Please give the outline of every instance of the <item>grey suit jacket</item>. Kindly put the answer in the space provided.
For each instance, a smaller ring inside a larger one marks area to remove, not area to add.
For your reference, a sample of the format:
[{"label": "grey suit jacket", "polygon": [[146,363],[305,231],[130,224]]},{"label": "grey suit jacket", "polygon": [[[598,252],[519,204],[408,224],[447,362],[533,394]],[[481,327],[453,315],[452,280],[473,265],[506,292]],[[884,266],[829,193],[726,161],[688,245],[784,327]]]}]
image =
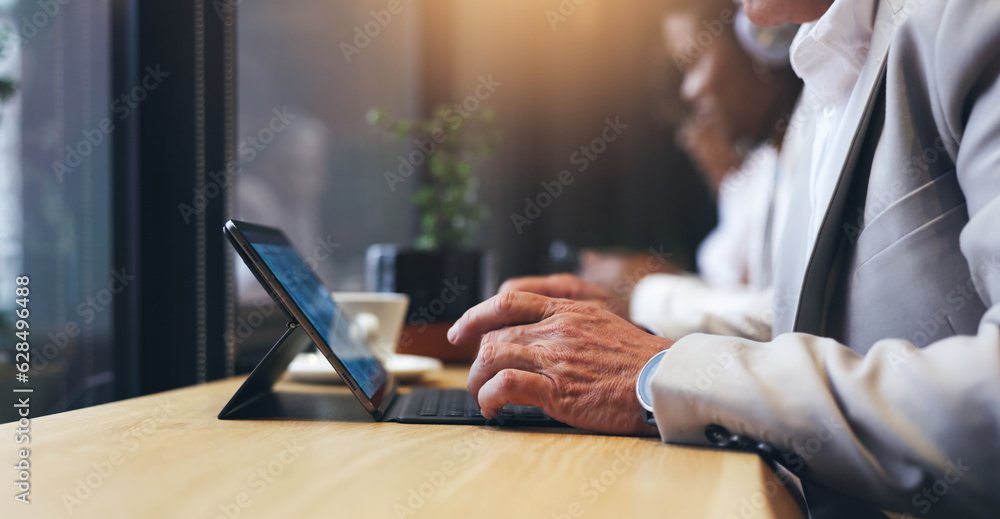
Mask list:
[{"label": "grey suit jacket", "polygon": [[[803,479],[914,517],[1000,517],[1000,2],[993,0],[879,0],[869,55],[844,116],[858,131],[836,137],[831,152],[845,164],[835,191],[825,207],[808,207],[808,172],[799,171],[797,193],[775,267],[775,320],[773,341],[765,343],[695,334],[677,342],[657,371],[653,387],[655,413],[663,441],[706,444],[705,427],[714,424],[799,455]],[[809,235],[806,224],[814,210],[826,215],[817,236]]]}]

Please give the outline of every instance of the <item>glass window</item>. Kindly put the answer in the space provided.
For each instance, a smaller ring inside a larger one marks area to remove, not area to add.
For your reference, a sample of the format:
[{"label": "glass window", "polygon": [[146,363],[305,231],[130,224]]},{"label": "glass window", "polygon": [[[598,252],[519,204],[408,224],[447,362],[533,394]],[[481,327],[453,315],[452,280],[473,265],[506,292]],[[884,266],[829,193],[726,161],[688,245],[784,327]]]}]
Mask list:
[{"label": "glass window", "polygon": [[[390,165],[386,160],[405,151],[404,145],[375,137],[365,118],[368,110],[378,106],[394,116],[412,117],[418,114],[419,35],[419,5],[402,1],[400,11],[390,13],[384,0],[333,2],[326,0],[293,0],[280,2],[245,0],[238,9],[239,158],[242,170],[237,182],[237,218],[282,228],[331,290],[362,290],[365,250],[372,243],[388,242],[407,243],[413,240],[412,208],[387,188],[383,173]],[[236,274],[243,301],[266,297],[246,268],[238,264]]]},{"label": "glass window", "polygon": [[[112,301],[130,275],[111,265],[110,138],[115,120],[110,108],[110,1],[104,0],[71,3],[0,0],[0,24],[7,37],[0,63],[0,78],[16,82],[15,94],[4,101],[0,115],[0,321],[0,391],[10,395],[10,386],[31,387],[31,416],[98,404],[112,399]],[[29,275],[28,318],[31,369],[26,384],[15,382],[15,334],[11,328],[15,308],[15,277]],[[15,420],[12,406],[0,406],[0,422]]]},{"label": "glass window", "polygon": [[[411,185],[398,186],[395,192],[387,188],[383,172],[392,167],[392,159],[408,151],[407,145],[380,137],[367,123],[366,113],[376,106],[397,117],[411,118],[420,114],[420,7],[417,3],[401,2],[402,12],[389,13],[385,0],[334,2],[326,0],[243,0],[237,11],[238,129],[237,152],[241,170],[236,183],[235,218],[281,228],[330,290],[363,290],[366,247],[373,243],[412,243],[416,229],[412,207],[408,202]],[[236,258],[235,276],[240,309],[235,328],[236,372],[249,371],[281,333],[286,321],[245,266]]]}]

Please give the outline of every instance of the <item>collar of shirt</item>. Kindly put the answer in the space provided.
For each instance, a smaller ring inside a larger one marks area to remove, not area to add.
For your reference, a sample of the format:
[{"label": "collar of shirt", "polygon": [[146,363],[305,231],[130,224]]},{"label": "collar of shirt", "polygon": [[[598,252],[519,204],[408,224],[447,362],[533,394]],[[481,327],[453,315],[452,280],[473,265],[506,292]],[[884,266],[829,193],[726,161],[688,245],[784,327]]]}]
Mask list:
[{"label": "collar of shirt", "polygon": [[856,83],[867,56],[874,25],[875,2],[871,0],[835,0],[820,19],[802,25],[793,42],[790,52],[791,66],[806,85],[821,97],[833,102],[842,102],[848,97]]},{"label": "collar of shirt", "polygon": [[[823,207],[823,202],[835,188],[842,164],[834,164],[829,160],[830,144],[839,131],[846,131],[841,127],[844,110],[851,96],[867,57],[873,32],[876,0],[835,0],[820,19],[802,25],[791,47],[791,62],[794,70],[803,80],[806,86],[803,94],[808,101],[807,105],[819,110],[813,113],[814,137],[810,152],[808,195],[813,209],[808,219],[809,235],[816,236],[823,222],[824,211],[816,209]],[[806,249],[806,259],[810,256],[813,243],[808,240],[801,245]]]}]

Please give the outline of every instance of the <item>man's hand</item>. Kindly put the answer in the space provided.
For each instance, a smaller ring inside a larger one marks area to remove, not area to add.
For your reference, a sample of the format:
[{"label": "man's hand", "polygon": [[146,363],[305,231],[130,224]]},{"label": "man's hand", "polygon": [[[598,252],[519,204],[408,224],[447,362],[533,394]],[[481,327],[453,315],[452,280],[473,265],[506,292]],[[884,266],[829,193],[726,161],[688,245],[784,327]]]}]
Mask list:
[{"label": "man's hand", "polygon": [[515,278],[508,280],[502,284],[498,292],[500,294],[508,292],[527,292],[548,297],[590,302],[598,304],[619,316],[627,319],[627,309],[621,304],[606,290],[586,282],[573,274],[558,274],[547,276]]},{"label": "man's hand", "polygon": [[526,292],[504,292],[470,309],[448,332],[451,343],[459,344],[483,335],[479,353],[468,378],[468,390],[476,397],[485,418],[493,418],[506,403],[539,406],[550,416],[572,426],[605,433],[655,435],[657,429],[646,424],[644,412],[637,400],[635,390],[639,373],[644,365],[653,355],[671,346],[673,342],[649,334],[594,303],[551,298]]}]

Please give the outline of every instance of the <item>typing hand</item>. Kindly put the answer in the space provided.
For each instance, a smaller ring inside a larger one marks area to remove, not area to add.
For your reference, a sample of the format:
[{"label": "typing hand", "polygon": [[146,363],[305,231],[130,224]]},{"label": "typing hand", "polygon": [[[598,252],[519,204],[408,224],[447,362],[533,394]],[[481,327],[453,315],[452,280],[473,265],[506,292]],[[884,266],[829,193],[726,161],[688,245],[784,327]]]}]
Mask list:
[{"label": "typing hand", "polygon": [[539,406],[551,417],[575,427],[613,434],[655,435],[657,430],[645,422],[645,415],[636,398],[635,387],[640,370],[652,356],[673,344],[668,340],[648,334],[597,304],[554,298],[523,292],[504,292],[472,308],[449,330],[448,339],[457,345],[483,335],[478,356],[469,374],[468,389],[476,398],[485,418],[494,418],[499,408],[508,403]]},{"label": "typing hand", "polygon": [[558,274],[547,276],[515,278],[509,280],[502,284],[498,292],[500,294],[508,292],[527,292],[553,298],[557,298],[591,302],[602,306],[619,316],[627,318],[627,309],[621,304],[606,290],[586,282],[573,274]]}]

